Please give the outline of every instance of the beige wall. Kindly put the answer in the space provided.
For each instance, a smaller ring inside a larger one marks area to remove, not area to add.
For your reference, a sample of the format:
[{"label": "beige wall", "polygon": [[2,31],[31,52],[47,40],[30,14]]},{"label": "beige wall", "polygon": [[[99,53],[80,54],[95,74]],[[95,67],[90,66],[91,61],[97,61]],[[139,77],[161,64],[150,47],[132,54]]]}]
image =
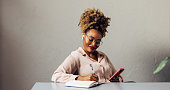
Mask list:
[{"label": "beige wall", "polygon": [[42,82],[46,81],[49,82],[53,72],[71,52],[81,46],[81,38],[80,29],[77,25],[81,14],[86,7],[93,8],[98,8],[106,14],[104,15],[111,17],[112,20],[109,28],[107,36],[103,40],[104,44],[98,49],[106,53],[110,59],[117,69],[121,67],[126,68],[122,75],[126,81],[132,80],[137,82],[141,82],[170,81],[170,61],[168,64],[161,72],[156,75],[151,74],[160,61],[167,56],[170,56],[170,0],[0,0],[0,80],[1,90],[27,90],[31,89],[35,82]]}]

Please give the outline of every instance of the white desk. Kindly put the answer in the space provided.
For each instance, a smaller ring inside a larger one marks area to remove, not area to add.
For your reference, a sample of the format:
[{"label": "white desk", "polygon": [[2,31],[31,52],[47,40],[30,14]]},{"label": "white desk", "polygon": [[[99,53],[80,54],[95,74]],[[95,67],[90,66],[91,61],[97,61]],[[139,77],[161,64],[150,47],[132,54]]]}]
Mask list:
[{"label": "white desk", "polygon": [[32,88],[31,90],[89,90],[87,89],[92,90],[170,90],[170,82],[153,82],[137,83],[107,83],[94,87],[86,89],[87,88],[79,88],[69,87],[65,87],[64,83],[60,83],[46,82],[37,82]]}]

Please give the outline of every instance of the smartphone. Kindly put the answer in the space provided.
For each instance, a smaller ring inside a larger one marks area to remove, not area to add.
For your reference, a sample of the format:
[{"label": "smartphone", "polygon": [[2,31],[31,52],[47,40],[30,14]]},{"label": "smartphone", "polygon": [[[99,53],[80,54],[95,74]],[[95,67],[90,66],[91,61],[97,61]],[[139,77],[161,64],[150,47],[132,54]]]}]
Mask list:
[{"label": "smartphone", "polygon": [[120,75],[124,70],[124,68],[121,68],[113,74],[109,80],[110,81],[114,78]]}]

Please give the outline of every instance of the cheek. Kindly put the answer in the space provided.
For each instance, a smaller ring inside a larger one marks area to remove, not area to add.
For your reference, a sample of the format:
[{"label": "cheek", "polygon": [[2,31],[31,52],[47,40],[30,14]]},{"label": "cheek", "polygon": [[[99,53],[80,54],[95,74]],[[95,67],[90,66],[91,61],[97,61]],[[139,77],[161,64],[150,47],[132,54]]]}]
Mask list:
[{"label": "cheek", "polygon": [[88,46],[90,44],[85,40],[83,40],[83,44],[84,46]]},{"label": "cheek", "polygon": [[87,47],[91,44],[87,42],[85,44]]},{"label": "cheek", "polygon": [[85,45],[89,45],[90,44],[88,40],[86,39],[84,39],[83,42]]}]

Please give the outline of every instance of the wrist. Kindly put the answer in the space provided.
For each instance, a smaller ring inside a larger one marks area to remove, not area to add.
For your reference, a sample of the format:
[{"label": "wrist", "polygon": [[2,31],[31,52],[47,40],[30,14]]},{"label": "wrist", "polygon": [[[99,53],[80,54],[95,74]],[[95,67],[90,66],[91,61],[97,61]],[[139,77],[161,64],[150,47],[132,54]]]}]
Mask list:
[{"label": "wrist", "polygon": [[79,76],[75,79],[83,81],[83,76]]},{"label": "wrist", "polygon": [[79,77],[78,75],[75,79],[76,80],[78,80],[78,76]]},{"label": "wrist", "polygon": [[81,76],[79,76],[74,79],[78,80],[81,80]]}]

